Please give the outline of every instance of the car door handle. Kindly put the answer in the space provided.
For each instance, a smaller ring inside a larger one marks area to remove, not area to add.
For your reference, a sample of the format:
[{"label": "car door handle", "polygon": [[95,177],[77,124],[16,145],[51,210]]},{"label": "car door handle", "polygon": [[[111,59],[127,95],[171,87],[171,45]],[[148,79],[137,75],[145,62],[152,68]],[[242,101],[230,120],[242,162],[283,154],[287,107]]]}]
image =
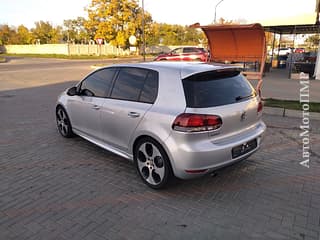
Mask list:
[{"label": "car door handle", "polygon": [[100,108],[100,106],[96,105],[95,104],[92,108],[92,109],[99,110]]},{"label": "car door handle", "polygon": [[136,118],[140,117],[140,114],[136,112],[130,112],[129,111],[128,116],[132,118]]}]

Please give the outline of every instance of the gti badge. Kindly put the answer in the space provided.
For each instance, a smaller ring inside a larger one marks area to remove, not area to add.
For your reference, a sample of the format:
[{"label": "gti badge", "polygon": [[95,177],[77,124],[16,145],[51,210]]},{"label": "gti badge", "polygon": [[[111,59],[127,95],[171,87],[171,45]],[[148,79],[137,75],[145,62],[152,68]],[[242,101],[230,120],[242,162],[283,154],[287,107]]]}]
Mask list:
[{"label": "gti badge", "polygon": [[243,121],[246,119],[247,115],[245,111],[243,111],[243,113],[241,115],[240,120]]}]

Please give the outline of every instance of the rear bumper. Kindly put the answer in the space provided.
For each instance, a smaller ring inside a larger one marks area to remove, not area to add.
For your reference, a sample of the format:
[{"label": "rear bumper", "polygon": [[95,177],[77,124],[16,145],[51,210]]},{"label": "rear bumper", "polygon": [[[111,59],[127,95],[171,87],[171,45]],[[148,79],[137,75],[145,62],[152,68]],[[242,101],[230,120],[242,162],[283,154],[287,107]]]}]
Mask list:
[{"label": "rear bumper", "polygon": [[[209,173],[217,169],[241,160],[248,158],[253,153],[259,149],[263,135],[266,129],[266,125],[261,121],[256,125],[242,133],[230,137],[214,140],[209,139],[204,141],[188,142],[177,142],[176,138],[173,133],[166,141],[166,148],[169,149],[168,154],[172,164],[173,171],[176,177],[183,179],[187,179],[201,176]],[[238,146],[244,145],[253,140],[256,139],[257,143],[256,147],[235,158],[232,157],[232,149]]]}]

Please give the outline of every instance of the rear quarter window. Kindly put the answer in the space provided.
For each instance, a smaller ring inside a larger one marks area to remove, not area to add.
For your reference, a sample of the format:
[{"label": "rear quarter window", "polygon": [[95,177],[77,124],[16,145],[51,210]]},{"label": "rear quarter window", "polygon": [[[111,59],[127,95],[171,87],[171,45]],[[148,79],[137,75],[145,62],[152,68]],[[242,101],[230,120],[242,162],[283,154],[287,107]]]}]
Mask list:
[{"label": "rear quarter window", "polygon": [[245,100],[252,97],[256,96],[255,90],[253,88],[246,78],[238,71],[229,71],[231,70],[219,72],[215,71],[202,73],[191,76],[182,80],[183,84],[184,91],[186,99],[187,107],[194,108],[205,108],[225,105],[234,103]]}]

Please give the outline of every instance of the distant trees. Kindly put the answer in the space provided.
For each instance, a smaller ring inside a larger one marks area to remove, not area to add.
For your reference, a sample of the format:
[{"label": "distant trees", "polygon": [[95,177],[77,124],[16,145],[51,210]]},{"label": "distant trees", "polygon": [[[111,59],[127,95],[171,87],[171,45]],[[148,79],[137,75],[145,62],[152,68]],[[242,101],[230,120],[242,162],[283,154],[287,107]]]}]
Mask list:
[{"label": "distant trees", "polygon": [[10,28],[8,25],[0,25],[0,45],[9,44],[14,44],[18,42],[17,38],[17,34],[15,30]]},{"label": "distant trees", "polygon": [[49,43],[53,44],[56,43],[60,43],[62,38],[62,27],[60,26],[54,27],[48,22],[42,21],[38,21],[40,22],[36,22],[35,25],[36,27],[33,29],[31,29],[32,37],[33,35],[33,40],[40,41],[40,43]]},{"label": "distant trees", "polygon": [[72,19],[64,20],[63,40],[66,42],[77,43],[87,43],[90,39],[90,37],[87,30],[84,25],[85,25],[86,19],[82,17],[78,17],[77,19]]},{"label": "distant trees", "polygon": [[[29,29],[22,25],[16,27],[10,27],[7,25],[0,25],[0,45],[7,44],[33,44],[40,43],[42,44],[67,42],[72,43],[87,43],[91,40],[102,38],[105,42],[124,49],[129,47],[129,36],[134,35],[137,39],[138,46],[142,46],[143,18],[143,10],[139,5],[137,0],[91,0],[91,3],[86,10],[88,15],[87,18],[81,17],[64,20],[63,26],[54,26],[46,21],[41,21],[35,22],[35,28]],[[147,46],[160,44],[165,45],[194,45],[204,42],[206,38],[202,31],[185,26],[160,23],[154,22],[150,13],[144,11],[144,17],[145,27],[144,25],[146,44]]]},{"label": "distant trees", "polygon": [[205,40],[205,36],[203,32],[199,29],[191,28],[187,26],[175,25],[160,23],[153,23],[151,27],[152,33],[147,35],[146,41],[148,45],[156,45],[160,44],[165,45],[197,45]]},{"label": "distant trees", "polygon": [[[125,48],[129,47],[129,42],[128,40],[131,35],[135,35],[138,39],[138,43],[142,43],[142,10],[139,6],[137,0],[125,0],[121,1],[115,0],[92,0],[91,4],[87,9],[88,15],[88,19],[84,24],[88,31],[91,38],[95,39],[99,38],[103,38],[107,42],[115,46]],[[152,19],[149,13],[145,12],[145,21],[146,29],[152,23]]]},{"label": "distant trees", "polygon": [[60,43],[62,40],[62,26],[53,27],[49,22],[40,21],[35,23],[35,27],[30,30],[26,27],[24,25],[20,25],[18,28],[14,27],[10,27],[7,25],[0,25],[0,45],[11,44],[32,44],[39,43],[43,44],[48,43]]},{"label": "distant trees", "polygon": [[320,41],[320,35],[318,34],[313,34],[315,35],[311,35],[305,40],[307,41],[305,41],[310,49],[314,50],[318,48]]},{"label": "distant trees", "polygon": [[33,38],[32,34],[29,30],[28,28],[23,25],[20,25],[17,30],[17,38],[18,42],[16,43],[21,44],[28,44],[32,43]]}]

